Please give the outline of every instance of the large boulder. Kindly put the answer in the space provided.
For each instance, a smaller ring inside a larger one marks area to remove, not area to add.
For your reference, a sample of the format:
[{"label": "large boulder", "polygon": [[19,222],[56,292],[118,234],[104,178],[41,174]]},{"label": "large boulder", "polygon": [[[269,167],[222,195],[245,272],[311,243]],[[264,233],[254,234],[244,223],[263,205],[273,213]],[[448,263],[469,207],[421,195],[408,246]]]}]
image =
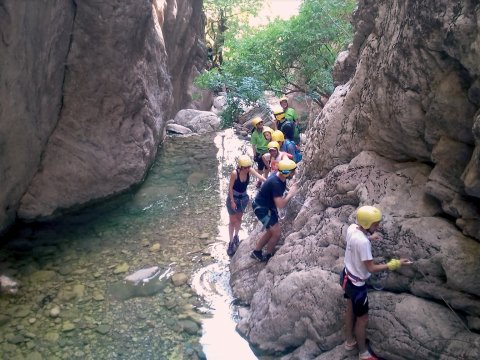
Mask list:
[{"label": "large boulder", "polygon": [[[155,157],[159,143],[163,139],[165,122],[181,108],[193,102],[196,96],[191,87],[192,80],[201,70],[206,58],[203,42],[203,22],[200,1],[178,0],[153,1],[124,1],[121,7],[109,0],[89,0],[77,2],[51,1],[44,3],[4,0],[0,6],[1,39],[0,44],[2,81],[0,86],[0,174],[2,185],[0,196],[0,231],[14,221],[16,215],[27,220],[51,217],[73,208],[117,194],[142,181]],[[211,102],[206,101],[202,106],[209,108]]]},{"label": "large boulder", "polygon": [[221,119],[214,113],[207,111],[201,111],[193,109],[183,109],[177,113],[174,119],[174,123],[188,128],[194,132],[200,134],[206,133],[214,131],[219,130],[221,125]]},{"label": "large boulder", "polygon": [[478,25],[479,3],[471,1],[386,1],[360,0],[354,19],[356,32],[352,44],[339,60],[335,74],[338,85],[321,113],[311,119],[300,173],[301,191],[290,203],[282,225],[284,235],[275,254],[267,264],[254,262],[248,255],[259,235],[260,228],[241,244],[231,263],[233,293],[245,307],[238,328],[255,346],[270,354],[283,354],[282,359],[350,359],[343,349],[343,302],[337,274],[343,267],[346,228],[353,222],[356,208],[361,205],[376,205],[383,211],[382,239],[372,244],[375,261],[386,261],[393,257],[410,257],[414,263],[380,279],[382,291],[369,294],[371,308],[368,335],[379,353],[390,359],[476,359],[480,350],[480,335],[476,333],[480,316],[479,283],[476,278],[479,271],[480,241],[479,181],[479,115],[480,33]]}]

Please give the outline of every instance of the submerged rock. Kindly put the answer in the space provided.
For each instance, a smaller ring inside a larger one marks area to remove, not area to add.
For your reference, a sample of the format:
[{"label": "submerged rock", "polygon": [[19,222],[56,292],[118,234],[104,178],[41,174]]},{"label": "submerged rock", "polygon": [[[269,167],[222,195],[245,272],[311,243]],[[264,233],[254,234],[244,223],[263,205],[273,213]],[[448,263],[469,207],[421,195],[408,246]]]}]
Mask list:
[{"label": "submerged rock", "polygon": [[125,277],[125,281],[132,283],[136,285],[140,282],[147,282],[151,279],[159,275],[160,274],[160,270],[158,266],[154,266],[152,267],[139,270],[132,274]]},{"label": "submerged rock", "polygon": [[5,275],[1,275],[0,278],[0,292],[2,293],[15,295],[18,291],[18,284],[16,281]]},{"label": "submerged rock", "polygon": [[140,270],[133,274],[126,277],[124,281],[111,284],[108,288],[109,295],[118,300],[125,300],[136,297],[152,296],[163,290],[167,286],[169,278],[171,274],[171,269],[169,268],[162,273],[157,266]]}]

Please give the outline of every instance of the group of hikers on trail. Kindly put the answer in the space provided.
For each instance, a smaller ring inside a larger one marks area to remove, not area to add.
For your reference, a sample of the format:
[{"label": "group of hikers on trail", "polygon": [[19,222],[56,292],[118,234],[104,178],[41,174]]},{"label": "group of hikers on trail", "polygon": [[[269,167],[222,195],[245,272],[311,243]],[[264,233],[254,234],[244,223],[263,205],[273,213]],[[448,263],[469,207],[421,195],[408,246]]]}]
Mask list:
[{"label": "group of hikers on trail", "polygon": [[[281,235],[278,213],[278,209],[284,208],[298,191],[297,182],[286,183],[294,177],[298,162],[302,160],[299,148],[299,136],[296,111],[289,107],[286,97],[281,97],[280,102],[281,107],[272,109],[275,120],[272,128],[265,126],[263,121],[259,116],[252,120],[253,130],[251,136],[251,142],[257,169],[252,169],[253,162],[248,155],[242,155],[238,158],[237,167],[231,174],[226,206],[230,215],[229,233],[230,239],[227,254],[233,256],[239,244],[238,233],[243,215],[249,202],[247,187],[251,175],[256,176],[258,191],[252,203],[254,214],[266,230],[257,242],[250,256],[257,261],[266,262],[273,256],[276,245]],[[340,275],[340,281],[346,301],[345,322],[345,341],[344,346],[347,351],[358,350],[359,360],[375,360],[382,359],[375,355],[368,343],[366,336],[369,309],[367,281],[373,272],[393,271],[412,263],[407,259],[392,259],[386,264],[374,263],[371,248],[372,241],[378,241],[382,238],[378,232],[382,218],[381,210],[373,206],[360,206],[356,212],[356,222],[348,227],[346,234],[346,246],[343,269]]]},{"label": "group of hikers on trail", "polygon": [[[239,245],[238,233],[240,229],[243,215],[249,202],[247,190],[251,175],[258,179],[257,184],[258,191],[252,203],[253,212],[266,229],[265,234],[261,237],[251,255],[257,261],[269,261],[280,237],[280,227],[278,215],[278,209],[286,206],[290,198],[296,194],[298,186],[294,183],[288,187],[288,194],[284,196],[287,186],[287,180],[293,178],[298,163],[301,159],[301,154],[298,145],[293,141],[294,129],[298,117],[294,109],[289,108],[286,98],[280,98],[281,107],[273,109],[275,119],[272,124],[275,129],[265,126],[262,117],[256,117],[251,121],[253,128],[251,136],[251,143],[255,161],[257,165],[257,171],[252,167],[253,162],[248,155],[240,155],[237,161],[237,168],[231,172],[226,205],[230,216],[229,229],[229,244],[227,250],[228,256],[233,256]],[[286,112],[290,109],[290,120],[286,120]],[[288,135],[284,134],[279,128],[285,129]],[[263,254],[263,249],[266,245],[266,250]]]}]

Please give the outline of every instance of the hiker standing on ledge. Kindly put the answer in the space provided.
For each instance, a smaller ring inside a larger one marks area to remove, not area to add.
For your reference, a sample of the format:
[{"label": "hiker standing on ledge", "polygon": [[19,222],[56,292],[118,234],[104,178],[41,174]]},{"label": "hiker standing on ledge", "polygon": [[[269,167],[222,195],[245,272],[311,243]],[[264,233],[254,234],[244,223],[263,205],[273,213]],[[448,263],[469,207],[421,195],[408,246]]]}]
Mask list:
[{"label": "hiker standing on ledge", "polygon": [[231,172],[229,184],[228,195],[226,201],[226,205],[229,215],[229,244],[227,250],[227,255],[230,257],[234,255],[238,247],[240,242],[238,234],[240,229],[243,215],[249,202],[249,197],[247,193],[247,189],[250,179],[251,174],[260,180],[265,182],[265,178],[254,169],[252,167],[253,163],[251,159],[248,155],[241,155],[237,161],[237,168]]},{"label": "hiker standing on ledge", "polygon": [[408,259],[392,259],[386,264],[374,264],[371,249],[371,241],[375,241],[380,238],[379,234],[375,232],[379,227],[382,216],[381,211],[375,207],[371,206],[363,206],[357,209],[356,216],[356,224],[351,224],[347,230],[346,239],[347,242],[344,262],[345,266],[341,275],[341,285],[345,292],[344,296],[347,300],[347,304],[345,316],[346,332],[345,350],[353,350],[358,346],[360,360],[379,360],[376,356],[370,353],[367,347],[366,340],[366,328],[368,321],[368,301],[366,280],[370,277],[371,273],[388,270],[392,271],[398,269],[403,265],[411,263]]},{"label": "hiker standing on ledge", "polygon": [[[286,181],[294,176],[296,167],[296,163],[292,160],[288,159],[284,159],[278,162],[278,171],[270,176],[261,187],[252,204],[253,209],[256,216],[267,230],[257,242],[255,248],[251,254],[252,259],[266,262],[273,256],[273,252],[281,234],[277,208],[283,208],[287,205],[289,200],[297,193],[298,189],[296,182],[290,185],[288,194],[283,196],[286,189]],[[264,255],[262,250],[266,245],[266,252]]]},{"label": "hiker standing on ledge", "polygon": [[[263,133],[264,123],[261,117],[255,117],[252,121],[252,125],[254,128],[251,135],[251,143],[254,156],[254,160],[257,164],[257,168],[259,173],[265,173],[265,165],[262,159],[263,154],[267,153],[267,146],[268,142],[265,137]],[[262,185],[262,180],[258,180],[256,186],[258,188]]]}]

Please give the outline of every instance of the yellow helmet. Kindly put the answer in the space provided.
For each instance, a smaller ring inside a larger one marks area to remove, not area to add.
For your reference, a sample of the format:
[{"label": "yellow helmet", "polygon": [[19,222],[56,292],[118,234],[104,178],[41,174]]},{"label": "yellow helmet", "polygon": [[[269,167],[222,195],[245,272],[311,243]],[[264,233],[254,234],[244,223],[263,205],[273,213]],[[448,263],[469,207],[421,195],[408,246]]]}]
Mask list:
[{"label": "yellow helmet", "polygon": [[274,131],[272,128],[271,128],[267,126],[264,126],[263,129],[262,134],[266,133],[264,132],[269,132],[272,136]]},{"label": "yellow helmet", "polygon": [[252,123],[253,127],[255,127],[261,122],[263,122],[263,119],[260,117],[255,117],[254,119],[253,117]]},{"label": "yellow helmet", "polygon": [[366,230],[367,230],[371,227],[373,223],[379,222],[382,218],[382,214],[381,211],[377,208],[373,206],[363,206],[357,209],[356,216],[357,224]]},{"label": "yellow helmet", "polygon": [[280,147],[279,143],[276,141],[273,141],[269,142],[267,146],[268,150],[275,148],[278,152],[280,148]]},{"label": "yellow helmet", "polygon": [[275,130],[272,135],[272,140],[279,142],[281,142],[285,141],[284,135],[282,131],[278,130]]},{"label": "yellow helmet", "polygon": [[242,155],[238,157],[237,163],[239,167],[247,167],[252,166],[253,163],[251,159],[248,155]]},{"label": "yellow helmet", "polygon": [[282,159],[284,160],[280,160],[278,164],[278,169],[281,173],[286,175],[288,174],[295,169],[296,169],[297,165],[293,160],[289,159]]},{"label": "yellow helmet", "polygon": [[286,96],[284,94],[279,100],[280,104],[282,101],[287,101],[288,103],[288,100]]},{"label": "yellow helmet", "polygon": [[285,118],[285,116],[284,109],[280,106],[276,106],[273,108],[273,112],[275,119],[280,121],[281,120]]}]

